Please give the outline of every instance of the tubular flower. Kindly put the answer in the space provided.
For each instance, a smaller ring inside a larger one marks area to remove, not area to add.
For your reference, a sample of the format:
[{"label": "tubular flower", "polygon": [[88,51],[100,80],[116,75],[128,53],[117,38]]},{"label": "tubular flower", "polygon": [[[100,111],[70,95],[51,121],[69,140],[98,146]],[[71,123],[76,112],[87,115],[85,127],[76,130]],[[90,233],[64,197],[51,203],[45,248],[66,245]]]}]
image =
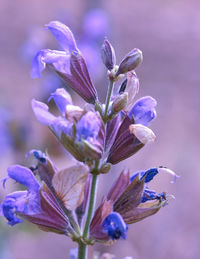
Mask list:
[{"label": "tubular flower", "polygon": [[48,111],[48,106],[41,102],[32,99],[32,108],[37,119],[42,123],[49,126],[50,128],[64,146],[77,160],[82,161],[86,159],[97,159],[101,157],[103,151],[104,143],[104,125],[102,120],[98,113],[94,111],[88,111],[84,110],[77,106],[72,105],[71,96],[62,88],[56,90],[56,92],[52,94],[49,99],[53,99],[57,107],[62,115],[57,117]]},{"label": "tubular flower", "polygon": [[[84,190],[88,176],[88,167],[81,163],[60,171],[58,171],[48,157],[40,151],[33,150],[29,152],[34,155],[38,162],[37,166],[33,171],[28,168],[18,165],[10,166],[8,169],[8,178],[12,179],[25,186],[28,190],[24,191],[18,191],[7,195],[1,205],[1,214],[8,220],[8,224],[12,226],[21,222],[25,219],[34,224],[35,224],[44,231],[50,231],[62,234],[70,235],[73,231],[73,225],[70,218],[71,212],[75,210],[83,202],[84,196]],[[39,175],[41,181],[41,185],[35,177],[34,173]]]},{"label": "tubular flower", "polygon": [[31,76],[34,78],[41,77],[41,74],[47,65],[51,66],[58,75],[75,91],[87,102],[91,103],[95,103],[97,97],[97,93],[95,88],[92,83],[86,64],[85,60],[82,55],[80,51],[77,47],[73,34],[69,28],[65,25],[60,22],[56,21],[52,21],[46,26],[49,30],[57,40],[62,48],[64,49],[63,51],[44,49],[39,51],[36,55],[33,61],[31,71]]},{"label": "tubular flower", "polygon": [[[128,104],[124,112],[118,115],[118,119],[114,118],[109,122],[106,135],[106,141],[109,141],[109,145],[112,140],[112,144],[109,153],[107,162],[115,164],[131,156],[141,149],[144,145],[151,142],[155,140],[155,136],[152,130],[147,127],[152,120],[156,117],[156,112],[155,108],[157,104],[156,100],[149,96],[141,98],[134,103],[130,109],[130,100],[132,103],[132,98],[128,100]],[[134,96],[138,91],[139,86],[137,78],[135,73],[132,72],[127,75],[128,79],[122,84],[120,91],[122,93],[127,89],[128,97],[131,92]],[[110,132],[116,133],[112,135],[112,139],[111,141]]]},{"label": "tubular flower", "polygon": [[96,211],[91,224],[90,233],[92,237],[101,242],[110,242],[110,240],[125,239],[126,235],[128,229],[127,224],[135,223],[145,218],[154,214],[160,210],[160,208],[167,204],[167,197],[165,192],[161,193],[157,193],[154,191],[149,189],[147,185],[157,174],[165,172],[172,174],[176,180],[177,175],[169,169],[165,168],[152,168],[146,171],[137,172],[131,178],[128,172],[123,171],[117,180],[112,187],[110,191],[107,196],[99,207]]}]

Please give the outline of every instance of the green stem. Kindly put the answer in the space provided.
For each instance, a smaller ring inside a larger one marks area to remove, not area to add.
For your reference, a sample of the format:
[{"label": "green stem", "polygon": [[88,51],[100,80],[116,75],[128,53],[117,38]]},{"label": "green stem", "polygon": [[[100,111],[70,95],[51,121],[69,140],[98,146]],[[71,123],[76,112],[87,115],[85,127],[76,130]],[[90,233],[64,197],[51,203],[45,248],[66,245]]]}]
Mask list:
[{"label": "green stem", "polygon": [[96,197],[96,190],[98,175],[93,175],[91,187],[90,197],[90,201],[89,204],[87,217],[85,226],[83,234],[83,237],[84,239],[88,237],[89,226],[93,213],[94,206]]},{"label": "green stem", "polygon": [[[82,237],[82,240],[79,240],[78,253],[78,259],[86,259],[87,257],[87,250],[88,250],[87,246],[84,242],[88,237],[90,223],[93,215],[94,206],[95,204],[97,187],[98,171],[99,161],[96,161],[95,167],[92,171],[93,175],[91,187],[89,204],[88,208],[88,212],[86,221]],[[105,106],[105,110],[103,118],[104,122],[105,126],[107,122],[107,115],[109,106],[114,84],[114,80],[110,80],[110,83],[108,88]]]},{"label": "green stem", "polygon": [[108,88],[106,100],[106,104],[105,109],[104,116],[103,118],[105,124],[107,120],[107,116],[110,100],[110,99],[112,95],[113,85],[114,87],[114,81],[112,80],[110,80],[109,88]]},{"label": "green stem", "polygon": [[80,241],[79,243],[78,250],[78,259],[83,259],[87,258],[87,247],[84,243]]},{"label": "green stem", "polygon": [[[89,227],[93,213],[96,196],[97,184],[98,175],[93,175],[90,194],[90,199],[89,204],[87,217],[83,233],[83,239],[86,239],[88,237]],[[87,258],[87,245],[81,241],[79,242],[78,255],[78,259],[83,259]]]}]

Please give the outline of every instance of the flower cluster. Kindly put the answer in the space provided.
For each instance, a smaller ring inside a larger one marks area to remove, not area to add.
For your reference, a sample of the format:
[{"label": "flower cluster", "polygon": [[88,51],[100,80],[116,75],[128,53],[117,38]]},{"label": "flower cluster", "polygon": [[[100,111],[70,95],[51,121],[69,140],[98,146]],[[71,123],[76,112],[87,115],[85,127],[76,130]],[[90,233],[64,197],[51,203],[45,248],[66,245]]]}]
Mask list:
[{"label": "flower cluster", "polygon": [[[78,47],[71,30],[63,24],[57,21],[52,21],[46,26],[58,41],[63,51],[44,49],[38,52],[34,58],[31,70],[32,78],[40,77],[46,67],[53,69],[63,80],[67,87],[70,87],[88,103],[83,108],[73,104],[71,96],[64,88],[59,88],[49,96],[48,101],[53,100],[61,115],[57,116],[49,111],[48,105],[39,101],[32,99],[32,108],[36,117],[42,124],[47,125],[63,146],[77,160],[74,165],[62,170],[58,170],[50,158],[39,150],[32,150],[27,154],[35,157],[37,163],[30,168],[18,165],[10,166],[8,170],[8,177],[4,180],[4,184],[10,178],[25,186],[28,190],[15,192],[7,195],[1,205],[1,213],[8,221],[11,226],[21,222],[25,219],[39,226],[42,230],[55,232],[67,235],[80,244],[92,244],[96,241],[111,244],[114,240],[125,239],[127,235],[128,225],[139,221],[158,212],[160,208],[167,204],[167,196],[166,192],[158,193],[148,188],[148,184],[157,174],[165,172],[169,173],[176,177],[175,173],[165,167],[153,168],[132,174],[128,171],[123,171],[97,209],[95,213],[92,213],[94,205],[97,182],[97,175],[109,172],[112,164],[116,164],[134,154],[147,144],[155,140],[155,133],[148,127],[150,123],[156,116],[156,100],[150,96],[142,97],[134,103],[134,99],[139,89],[139,82],[135,70],[142,60],[142,52],[136,48],[130,51],[117,66],[116,62],[115,50],[106,38],[101,49],[102,60],[108,71],[109,86],[105,105],[100,102],[95,88],[90,77],[84,57]],[[82,222],[86,222],[83,229]]]}]

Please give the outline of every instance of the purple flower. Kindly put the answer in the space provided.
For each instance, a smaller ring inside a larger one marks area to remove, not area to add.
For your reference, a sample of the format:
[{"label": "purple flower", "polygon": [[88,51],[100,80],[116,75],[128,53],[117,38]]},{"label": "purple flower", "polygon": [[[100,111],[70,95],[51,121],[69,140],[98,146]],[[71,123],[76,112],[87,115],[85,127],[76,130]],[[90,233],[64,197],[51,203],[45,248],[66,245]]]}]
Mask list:
[{"label": "purple flower", "polygon": [[47,27],[57,40],[61,46],[65,50],[63,51],[44,49],[39,51],[36,55],[33,61],[31,71],[31,76],[34,78],[40,77],[43,70],[45,69],[46,65],[50,65],[61,78],[75,91],[86,101],[90,103],[95,103],[97,96],[96,90],[93,85],[91,81],[85,61],[82,55],[77,47],[73,34],[69,28],[65,25],[60,22],[56,21],[51,21],[47,26]]},{"label": "purple flower", "polygon": [[100,116],[94,111],[85,111],[79,107],[72,105],[71,97],[69,95],[63,88],[57,89],[55,93],[51,94],[49,99],[53,99],[56,104],[62,115],[57,117],[48,111],[48,106],[43,103],[32,99],[32,108],[37,118],[41,123],[46,125],[50,127],[50,128],[67,150],[72,153],[75,158],[80,161],[84,161],[85,157],[89,158],[94,159],[100,158],[102,154],[104,145],[104,125],[102,120]]},{"label": "purple flower", "polygon": [[[118,119],[117,125],[114,130],[112,126],[108,128],[106,135],[106,139],[108,139],[108,135],[112,130],[116,132],[116,127],[119,130],[115,134],[115,138],[110,149],[109,155],[107,161],[110,163],[115,164],[131,156],[141,149],[144,145],[151,142],[155,140],[155,136],[151,129],[147,128],[149,124],[156,116],[156,112],[155,107],[157,104],[156,100],[149,96],[138,99],[129,111],[124,111],[124,115],[121,115],[122,119],[121,123]],[[138,81],[134,79],[136,75],[133,73],[128,75],[129,80],[124,83],[128,85],[129,89],[128,94],[134,92],[135,94],[138,90]],[[123,87],[122,93],[126,90],[126,86]],[[113,124],[110,122],[108,123],[111,125]]]},{"label": "purple flower", "polygon": [[141,124],[145,126],[148,126],[152,119],[153,120],[156,116],[156,112],[155,108],[157,104],[156,100],[153,98],[149,96],[145,96],[147,97],[143,97],[136,101],[132,108],[129,112],[129,114],[128,114],[130,118],[133,117],[135,123],[137,124]]},{"label": "purple flower", "polygon": [[92,220],[90,230],[90,235],[98,241],[110,242],[110,240],[115,240],[121,238],[125,239],[127,230],[128,229],[126,224],[131,224],[143,220],[143,219],[152,215],[159,211],[161,207],[167,204],[167,198],[166,193],[157,193],[154,191],[149,189],[147,185],[157,174],[165,172],[169,173],[173,175],[174,179],[178,176],[173,172],[166,168],[152,168],[146,171],[138,172],[130,178],[129,173],[124,171],[123,171],[110,190],[106,198],[99,207],[96,211]]},{"label": "purple flower", "polygon": [[28,153],[33,155],[37,159],[38,163],[34,170],[34,173],[39,175],[42,184],[40,184],[30,169],[19,165],[10,166],[8,169],[8,178],[12,179],[25,186],[28,190],[24,191],[18,191],[7,195],[1,205],[1,214],[8,220],[8,224],[12,226],[22,222],[22,219],[25,219],[46,231],[51,231],[67,235],[73,232],[70,224],[69,211],[74,211],[83,202],[84,196],[84,191],[88,176],[88,167],[82,164],[77,164],[66,169],[59,171],[56,169],[54,165],[48,157],[40,151],[36,150],[33,150]]}]

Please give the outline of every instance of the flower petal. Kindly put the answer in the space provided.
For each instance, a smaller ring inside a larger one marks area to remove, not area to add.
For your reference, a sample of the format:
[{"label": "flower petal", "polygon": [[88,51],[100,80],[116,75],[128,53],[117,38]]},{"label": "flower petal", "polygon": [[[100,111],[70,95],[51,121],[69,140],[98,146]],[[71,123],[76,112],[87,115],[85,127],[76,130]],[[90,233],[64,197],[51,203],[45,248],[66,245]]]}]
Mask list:
[{"label": "flower petal", "polygon": [[35,100],[36,99],[32,99],[32,103],[31,101],[33,111],[37,119],[43,124],[48,125],[48,126],[52,124],[56,118],[56,117],[47,110],[49,109],[48,106],[46,104]]},{"label": "flower petal", "polygon": [[69,61],[70,55],[63,51],[52,50],[46,49],[42,49],[44,50],[40,50],[36,55],[33,60],[31,68],[31,76],[32,78],[36,78],[41,77],[41,74],[44,69],[45,69],[46,65],[47,64],[51,64],[60,72],[70,73],[69,72]]},{"label": "flower petal", "polygon": [[78,51],[75,39],[74,40],[74,36],[70,29],[64,24],[58,21],[51,21],[47,26],[47,27],[54,36],[61,46],[66,52]]},{"label": "flower petal", "polygon": [[128,229],[127,225],[126,224],[123,219],[119,213],[114,212],[110,214],[104,219],[102,226],[104,232],[113,240],[117,240],[121,238],[124,239],[126,239],[126,233]]},{"label": "flower petal", "polygon": [[151,129],[147,127],[142,125],[143,124],[133,124],[129,126],[130,133],[134,135],[135,135],[135,136],[141,143],[145,144],[150,143],[155,141],[156,137],[152,130]]},{"label": "flower petal", "polygon": [[72,104],[72,100],[70,94],[63,88],[57,88],[55,92],[51,94],[48,100],[49,102],[52,98],[53,99],[56,105],[64,117],[66,111],[66,107],[67,105],[71,105]]},{"label": "flower petal", "polygon": [[75,210],[82,202],[84,198],[84,191],[85,185],[87,181],[88,175],[88,167],[82,164],[77,164],[79,165],[76,165],[61,171],[54,175],[52,182],[53,185],[55,189],[56,193],[59,198],[63,203],[68,210]]},{"label": "flower petal", "polygon": [[140,98],[135,104],[129,113],[129,116],[131,119],[132,115],[136,124],[141,124],[147,127],[151,120],[153,120],[156,116],[156,112],[155,108],[157,104],[156,100],[149,96],[148,96]]},{"label": "flower petal", "polygon": [[12,179],[16,181],[21,184],[22,184],[28,188],[29,192],[36,192],[36,194],[39,190],[40,186],[33,174],[31,170],[28,168],[18,165],[14,165],[9,167],[8,168],[8,176]]},{"label": "flower petal", "polygon": [[76,126],[77,126],[77,139],[78,141],[82,139],[88,140],[92,139],[96,139],[98,135],[101,125],[101,121],[99,117],[100,116],[97,116],[96,112],[89,111],[84,115],[82,117]]},{"label": "flower petal", "polygon": [[1,205],[1,207],[2,215],[8,220],[8,224],[12,226],[14,226],[14,225],[22,222],[23,220],[20,219],[16,216],[16,212],[23,212],[27,194],[27,191],[23,191],[19,192],[16,192],[6,196],[6,197]]}]

